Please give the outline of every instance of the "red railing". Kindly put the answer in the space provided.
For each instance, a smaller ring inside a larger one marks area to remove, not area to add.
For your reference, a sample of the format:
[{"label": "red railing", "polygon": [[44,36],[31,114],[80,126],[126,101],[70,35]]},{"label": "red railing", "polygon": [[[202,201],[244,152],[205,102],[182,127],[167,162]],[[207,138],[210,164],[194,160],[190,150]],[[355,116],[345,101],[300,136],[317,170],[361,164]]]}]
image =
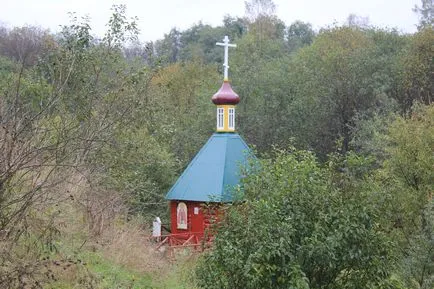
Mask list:
[{"label": "red railing", "polygon": [[211,246],[212,242],[211,238],[204,238],[204,234],[201,232],[189,232],[187,233],[182,233],[163,235],[159,237],[151,237],[151,240],[154,240],[158,242],[157,246],[156,246],[155,250],[159,250],[163,246],[167,245],[169,249],[186,248],[192,248],[196,250],[201,251]]}]

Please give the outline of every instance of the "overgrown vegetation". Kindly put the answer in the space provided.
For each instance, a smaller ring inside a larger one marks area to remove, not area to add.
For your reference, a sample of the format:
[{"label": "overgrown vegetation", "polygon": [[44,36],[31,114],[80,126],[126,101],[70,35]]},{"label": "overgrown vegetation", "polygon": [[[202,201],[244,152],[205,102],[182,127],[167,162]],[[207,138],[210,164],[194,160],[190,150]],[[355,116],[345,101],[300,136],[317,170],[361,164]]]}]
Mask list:
[{"label": "overgrown vegetation", "polygon": [[381,164],[375,164],[375,158],[352,153],[330,155],[327,161],[320,165],[311,151],[278,151],[259,162],[260,170],[246,178],[244,184],[244,200],[227,208],[226,219],[218,226],[214,249],[204,255],[198,268],[197,275],[201,285],[207,288],[432,288],[434,279],[433,231],[434,227],[432,191],[433,187],[434,109],[433,105],[416,107],[410,118],[397,117],[388,127],[387,140],[383,142],[383,152],[388,155]]},{"label": "overgrown vegetation", "polygon": [[[297,21],[287,26],[275,14],[275,5],[269,0],[248,1],[245,18],[225,16],[222,26],[213,27],[199,23],[184,31],[173,29],[160,40],[143,44],[138,41],[137,18],[127,18],[126,6],[114,6],[103,38],[93,36],[88,19],[71,14],[70,22],[57,35],[38,27],[0,28],[0,288],[190,288],[198,286],[205,288],[432,288],[434,280],[434,117],[433,96],[434,35],[431,0],[414,9],[420,16],[418,31],[410,35],[373,27],[352,15],[347,25],[326,27],[316,32],[310,24]],[[231,55],[231,78],[234,90],[242,97],[237,109],[237,130],[257,150],[261,169],[247,177],[243,183],[244,201],[228,206],[226,217],[218,228],[214,248],[199,258],[197,270],[195,260],[186,261],[185,268],[172,266],[151,251],[142,225],[158,215],[168,222],[165,193],[213,131],[215,123],[214,108],[209,100],[221,84],[222,51],[214,44],[227,34],[238,45]]]}]

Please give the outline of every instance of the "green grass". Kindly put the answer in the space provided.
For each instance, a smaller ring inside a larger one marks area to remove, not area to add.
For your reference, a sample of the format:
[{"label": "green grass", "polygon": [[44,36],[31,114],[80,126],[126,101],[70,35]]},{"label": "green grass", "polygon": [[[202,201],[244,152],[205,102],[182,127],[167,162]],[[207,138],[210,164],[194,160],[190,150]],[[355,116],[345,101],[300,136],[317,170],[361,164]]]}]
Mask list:
[{"label": "green grass", "polygon": [[87,265],[87,267],[91,273],[95,276],[98,282],[99,288],[129,288],[133,289],[150,288],[155,288],[152,283],[152,279],[150,275],[136,272],[115,264],[96,253],[89,252],[85,252],[79,255]]},{"label": "green grass", "polygon": [[[152,277],[148,274],[139,273],[119,265],[115,264],[109,260],[106,259],[97,253],[89,251],[85,251],[77,255],[77,259],[79,259],[85,264],[81,273],[74,281],[73,279],[74,284],[67,280],[62,280],[62,277],[57,281],[52,283],[44,288],[51,289],[57,288],[66,289],[87,288],[87,284],[91,283],[95,286],[91,288],[108,289],[116,288],[129,289],[139,289],[158,288],[153,283]],[[86,279],[87,281],[83,283],[80,281]],[[87,270],[87,275],[82,272]]]},{"label": "green grass", "polygon": [[191,277],[193,274],[196,258],[191,258],[190,254],[184,255],[178,255],[177,262],[170,264],[168,262],[166,267],[160,271],[146,272],[142,270],[117,263],[112,259],[104,255],[103,250],[95,249],[99,247],[89,246],[82,248],[83,241],[75,235],[70,238],[63,238],[56,243],[57,252],[53,252],[50,257],[51,260],[73,260],[79,264],[75,267],[70,267],[71,271],[63,270],[63,265],[53,267],[54,273],[58,281],[53,281],[43,287],[49,289],[64,289],[91,288],[106,289],[119,288],[126,289],[130,288],[145,289],[149,288],[156,289],[195,289],[194,282]]},{"label": "green grass", "polygon": [[[79,259],[86,264],[85,266],[92,277],[94,288],[103,289],[111,289],[115,288],[130,289],[192,289],[197,288],[189,281],[189,277],[192,273],[194,263],[182,261],[176,264],[170,265],[169,272],[161,276],[152,276],[146,273],[139,273],[135,271],[119,265],[105,258],[96,252],[84,251],[77,255],[77,259]],[[88,288],[79,281],[84,278],[85,274],[81,274],[82,276],[75,279],[73,284],[65,280],[59,280],[43,288],[52,289],[65,289]]]}]

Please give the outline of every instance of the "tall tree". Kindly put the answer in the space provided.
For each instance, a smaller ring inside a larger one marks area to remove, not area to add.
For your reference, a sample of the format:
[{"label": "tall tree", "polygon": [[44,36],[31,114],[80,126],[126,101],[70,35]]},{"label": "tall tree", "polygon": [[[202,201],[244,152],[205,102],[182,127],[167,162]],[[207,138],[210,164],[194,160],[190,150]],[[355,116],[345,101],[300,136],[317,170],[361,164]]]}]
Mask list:
[{"label": "tall tree", "polygon": [[172,28],[168,34],[165,34],[163,39],[156,41],[155,46],[156,53],[160,60],[164,63],[173,63],[179,60],[179,54],[181,47],[181,42],[180,38],[182,33],[175,28]]},{"label": "tall tree", "polygon": [[398,96],[398,101],[400,102],[402,110],[406,112],[410,110],[414,102],[421,102],[427,104],[434,102],[433,94],[434,88],[434,64],[433,60],[434,54],[434,46],[432,45],[434,41],[434,28],[428,27],[421,30],[417,33],[411,36],[411,40],[405,52],[401,56],[399,60],[399,65],[401,66],[402,70],[400,74],[400,93]]},{"label": "tall tree", "polygon": [[408,288],[431,288],[434,284],[434,219],[433,210],[434,202],[433,195],[434,173],[432,169],[434,165],[434,105],[428,105],[416,104],[411,114],[406,117],[398,117],[389,125],[384,148],[388,156],[377,176],[379,185],[377,190],[381,192],[378,197],[377,205],[382,209],[385,225],[396,242],[400,259],[399,274]]},{"label": "tall tree", "polygon": [[5,56],[10,57],[27,68],[37,63],[38,57],[41,57],[44,52],[48,52],[54,42],[51,35],[49,35],[48,31],[39,27],[29,26],[23,27],[16,27],[9,31],[5,30],[5,33],[0,38],[0,53]]},{"label": "tall tree", "polygon": [[249,33],[255,36],[255,37],[260,45],[263,41],[267,39],[283,39],[284,35],[285,24],[281,20],[277,18],[276,13],[276,6],[272,0],[252,0],[245,3],[246,16],[249,22]]},{"label": "tall tree", "polygon": [[[343,151],[348,151],[351,138],[351,129],[354,125],[354,118],[356,114],[366,112],[381,104],[388,104],[387,98],[391,97],[394,90],[393,86],[396,82],[392,73],[394,69],[393,56],[402,49],[403,45],[397,34],[381,31],[368,33],[357,28],[345,27],[342,28],[335,28],[321,32],[311,46],[301,49],[295,57],[291,77],[292,81],[296,87],[296,93],[293,104],[290,109],[291,113],[298,122],[294,127],[295,135],[299,140],[309,147],[313,147],[318,153],[325,154],[333,150],[337,140],[341,138]],[[392,47],[382,40],[386,35],[390,35],[389,40],[397,44]]]},{"label": "tall tree", "polygon": [[305,23],[301,21],[297,20],[290,25],[287,30],[287,39],[289,48],[291,52],[296,50],[304,46],[310,45],[313,41],[315,34],[310,23]]},{"label": "tall tree", "polygon": [[[27,39],[27,31],[34,35],[32,29],[16,30],[18,36],[12,39],[24,45],[11,46],[17,61],[10,67],[5,67],[5,63],[1,62],[0,95],[0,148],[2,152],[0,159],[0,228],[2,243],[0,250],[0,287],[10,288],[39,287],[48,280],[41,279],[44,255],[56,250],[55,242],[60,232],[59,220],[64,212],[58,206],[67,203],[81,204],[80,210],[90,229],[102,230],[112,215],[105,213],[116,205],[119,199],[105,191],[104,198],[100,198],[101,187],[81,191],[79,196],[74,196],[68,189],[67,182],[74,178],[91,180],[93,185],[97,185],[100,179],[98,174],[105,170],[95,160],[98,151],[113,139],[114,128],[121,129],[129,120],[130,110],[139,102],[132,102],[139,72],[126,69],[129,65],[122,61],[121,41],[129,39],[129,32],[136,32],[132,23],[123,22],[125,10],[115,10],[110,21],[110,31],[102,42],[94,41],[90,33],[90,27],[86,21],[75,21],[70,25],[64,27],[51,48],[40,55],[38,48],[39,37]],[[33,252],[28,255],[21,252]]]},{"label": "tall tree", "polygon": [[414,12],[418,14],[419,18],[419,23],[418,28],[419,30],[425,28],[429,27],[433,28],[434,24],[434,1],[432,0],[421,0],[421,6],[416,5],[413,9]]},{"label": "tall tree", "polygon": [[237,17],[232,17],[228,15],[225,15],[223,21],[224,26],[228,36],[232,39],[240,38],[245,34],[247,33],[247,24],[245,19]]}]

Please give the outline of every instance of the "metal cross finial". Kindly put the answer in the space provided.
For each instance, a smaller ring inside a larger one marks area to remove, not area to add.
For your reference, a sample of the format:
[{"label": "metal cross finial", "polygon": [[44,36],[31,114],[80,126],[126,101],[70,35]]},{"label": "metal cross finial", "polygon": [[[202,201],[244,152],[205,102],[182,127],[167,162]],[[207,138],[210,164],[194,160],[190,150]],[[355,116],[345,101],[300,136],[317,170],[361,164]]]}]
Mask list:
[{"label": "metal cross finial", "polygon": [[236,44],[229,44],[229,40],[228,36],[225,36],[223,40],[224,41],[223,43],[219,42],[216,43],[216,45],[220,46],[224,46],[225,50],[224,51],[224,65],[223,63],[224,69],[224,80],[227,81],[228,79],[228,71],[229,67],[228,62],[228,48],[231,47],[236,47]]}]

